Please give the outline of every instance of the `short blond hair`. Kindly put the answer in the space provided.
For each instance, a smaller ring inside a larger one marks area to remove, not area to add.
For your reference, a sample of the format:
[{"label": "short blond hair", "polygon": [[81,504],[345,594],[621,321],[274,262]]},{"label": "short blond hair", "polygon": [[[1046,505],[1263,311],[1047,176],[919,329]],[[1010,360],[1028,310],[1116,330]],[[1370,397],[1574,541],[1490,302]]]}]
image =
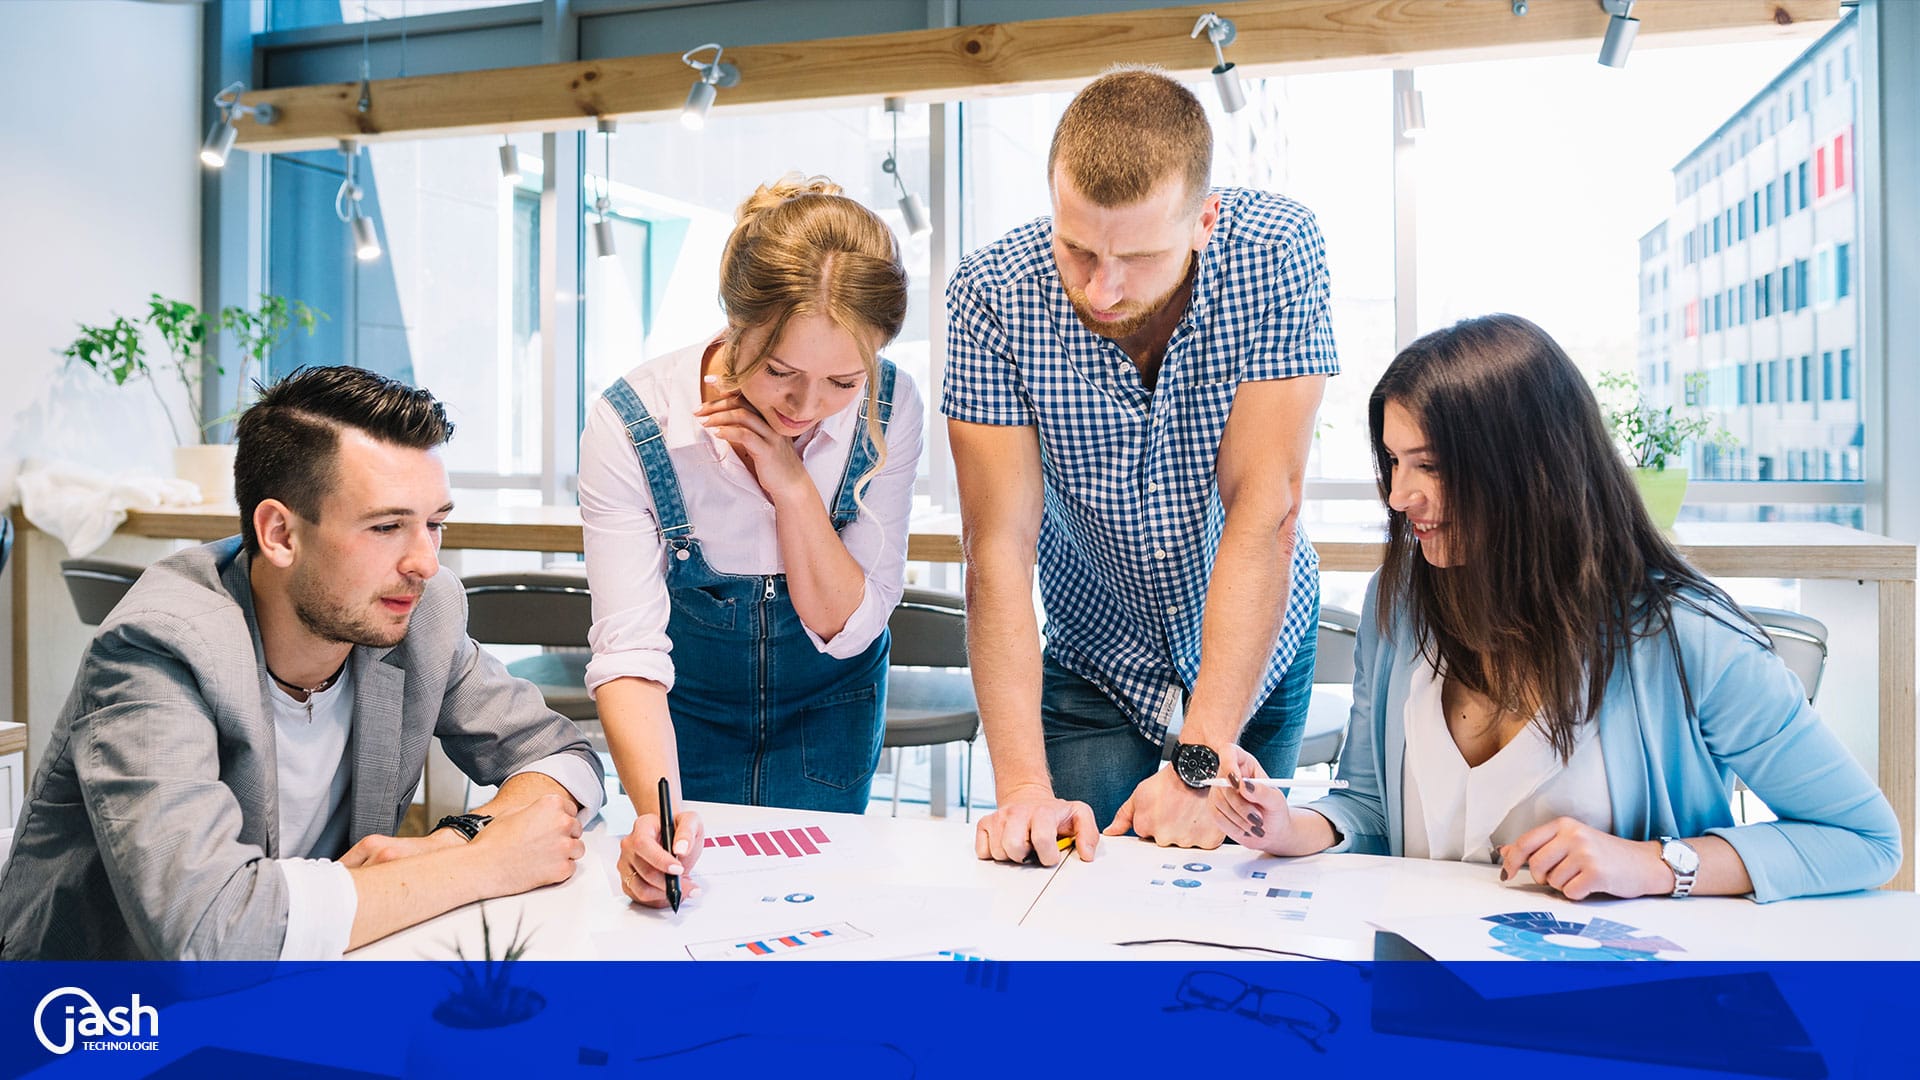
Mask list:
[{"label": "short blond hair", "polygon": [[[736,210],[736,225],[722,254],[719,298],[727,319],[724,382],[735,387],[760,370],[788,323],[794,316],[823,315],[853,338],[861,354],[867,378],[867,434],[877,452],[874,464],[856,483],[856,498],[861,497],[886,460],[887,449],[878,417],[879,358],[868,341],[876,333],[884,345],[901,331],[908,306],[908,278],[893,231],[871,210],[842,194],[842,189],[827,178],[790,173],[755,190]],[[743,356],[739,345],[747,330],[765,327],[769,332],[759,355]]]},{"label": "short blond hair", "polygon": [[1170,176],[1178,175],[1185,181],[1189,204],[1196,210],[1209,188],[1212,147],[1211,129],[1201,103],[1187,88],[1154,67],[1126,67],[1107,72],[1083,89],[1068,106],[1056,127],[1048,158],[1048,184],[1062,167],[1076,190],[1099,206],[1114,207],[1137,204]]}]

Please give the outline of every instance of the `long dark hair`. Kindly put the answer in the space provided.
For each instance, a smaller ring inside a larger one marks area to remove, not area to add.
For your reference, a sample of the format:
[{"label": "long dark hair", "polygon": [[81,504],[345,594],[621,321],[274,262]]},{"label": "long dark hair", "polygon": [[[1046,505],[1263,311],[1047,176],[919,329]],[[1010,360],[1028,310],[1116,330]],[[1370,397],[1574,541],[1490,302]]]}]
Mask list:
[{"label": "long dark hair", "polygon": [[1452,566],[1436,570],[1420,555],[1407,516],[1389,508],[1388,549],[1381,576],[1378,611],[1383,634],[1401,617],[1409,617],[1421,652],[1469,689],[1485,695],[1503,710],[1535,716],[1563,760],[1572,754],[1576,725],[1597,715],[1617,656],[1634,639],[1670,630],[1674,603],[1687,603],[1721,620],[1747,618],[1727,595],[1688,564],[1650,518],[1621,457],[1611,442],[1594,395],[1574,363],[1549,335],[1527,319],[1498,313],[1465,321],[1420,338],[1397,356],[1369,397],[1369,421],[1381,498],[1391,495],[1392,467],[1383,440],[1384,408],[1390,399],[1414,416],[1436,465],[1445,502],[1442,527]]}]

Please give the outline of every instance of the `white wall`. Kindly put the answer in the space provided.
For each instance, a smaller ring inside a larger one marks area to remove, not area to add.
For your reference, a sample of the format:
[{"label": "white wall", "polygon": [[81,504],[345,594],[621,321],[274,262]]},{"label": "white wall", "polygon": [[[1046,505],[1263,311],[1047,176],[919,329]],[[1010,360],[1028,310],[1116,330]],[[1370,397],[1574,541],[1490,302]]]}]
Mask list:
[{"label": "white wall", "polygon": [[[196,149],[203,132],[199,81],[201,12],[196,5],[135,3],[121,0],[8,0],[0,5],[0,99],[8,102],[0,128],[7,159],[0,267],[0,492],[0,505],[10,502],[13,460],[30,457],[64,459],[111,470],[169,473],[172,436],[150,387],[116,388],[82,368],[68,372],[58,350],[73,339],[77,322],[104,323],[115,312],[137,319],[152,292],[197,301],[199,285],[199,176]],[[0,621],[0,720],[13,718],[11,615]],[[11,612],[11,578],[0,583],[0,612]],[[171,405],[185,424],[185,403],[175,390]],[[36,615],[47,610],[36,587]],[[35,576],[50,565],[40,556]],[[71,620],[71,606],[56,613]]]}]

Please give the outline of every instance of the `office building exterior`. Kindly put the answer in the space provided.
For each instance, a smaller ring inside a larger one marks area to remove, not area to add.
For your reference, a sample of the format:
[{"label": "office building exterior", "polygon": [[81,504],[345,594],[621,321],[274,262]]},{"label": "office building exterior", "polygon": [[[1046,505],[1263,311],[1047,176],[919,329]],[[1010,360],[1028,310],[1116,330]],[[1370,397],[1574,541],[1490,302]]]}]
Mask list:
[{"label": "office building exterior", "polygon": [[[1676,204],[1671,216],[1640,238],[1639,377],[1653,402],[1705,408],[1739,439],[1738,447],[1697,446],[1689,454],[1693,477],[1711,480],[1861,480],[1863,421],[1858,283],[1860,222],[1856,196],[1859,52],[1857,17],[1849,14],[1681,161],[1673,170]],[[1689,394],[1687,375],[1704,372],[1699,392]]]}]

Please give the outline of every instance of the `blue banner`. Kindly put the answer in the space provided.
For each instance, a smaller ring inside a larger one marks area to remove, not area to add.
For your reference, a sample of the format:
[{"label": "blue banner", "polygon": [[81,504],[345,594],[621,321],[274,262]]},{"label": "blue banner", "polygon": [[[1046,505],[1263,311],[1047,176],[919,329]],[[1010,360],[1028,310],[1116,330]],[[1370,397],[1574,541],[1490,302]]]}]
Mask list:
[{"label": "blue banner", "polygon": [[1116,1076],[1199,1069],[1263,1072],[1302,1065],[1396,1066],[1428,1076],[1487,1066],[1574,1068],[1580,1076],[1634,1075],[1653,1065],[1703,1074],[1796,1077],[1912,1075],[1911,1022],[1920,993],[1920,964],[1720,964],[1337,962],[1004,963],[956,956],[953,962],[636,964],[531,962],[465,968],[424,962],[299,965],[225,963],[0,964],[0,1075],[324,1078],[366,1076],[473,1078],[534,1068],[536,1076],[743,1075],[925,1078],[1103,1070]]}]

